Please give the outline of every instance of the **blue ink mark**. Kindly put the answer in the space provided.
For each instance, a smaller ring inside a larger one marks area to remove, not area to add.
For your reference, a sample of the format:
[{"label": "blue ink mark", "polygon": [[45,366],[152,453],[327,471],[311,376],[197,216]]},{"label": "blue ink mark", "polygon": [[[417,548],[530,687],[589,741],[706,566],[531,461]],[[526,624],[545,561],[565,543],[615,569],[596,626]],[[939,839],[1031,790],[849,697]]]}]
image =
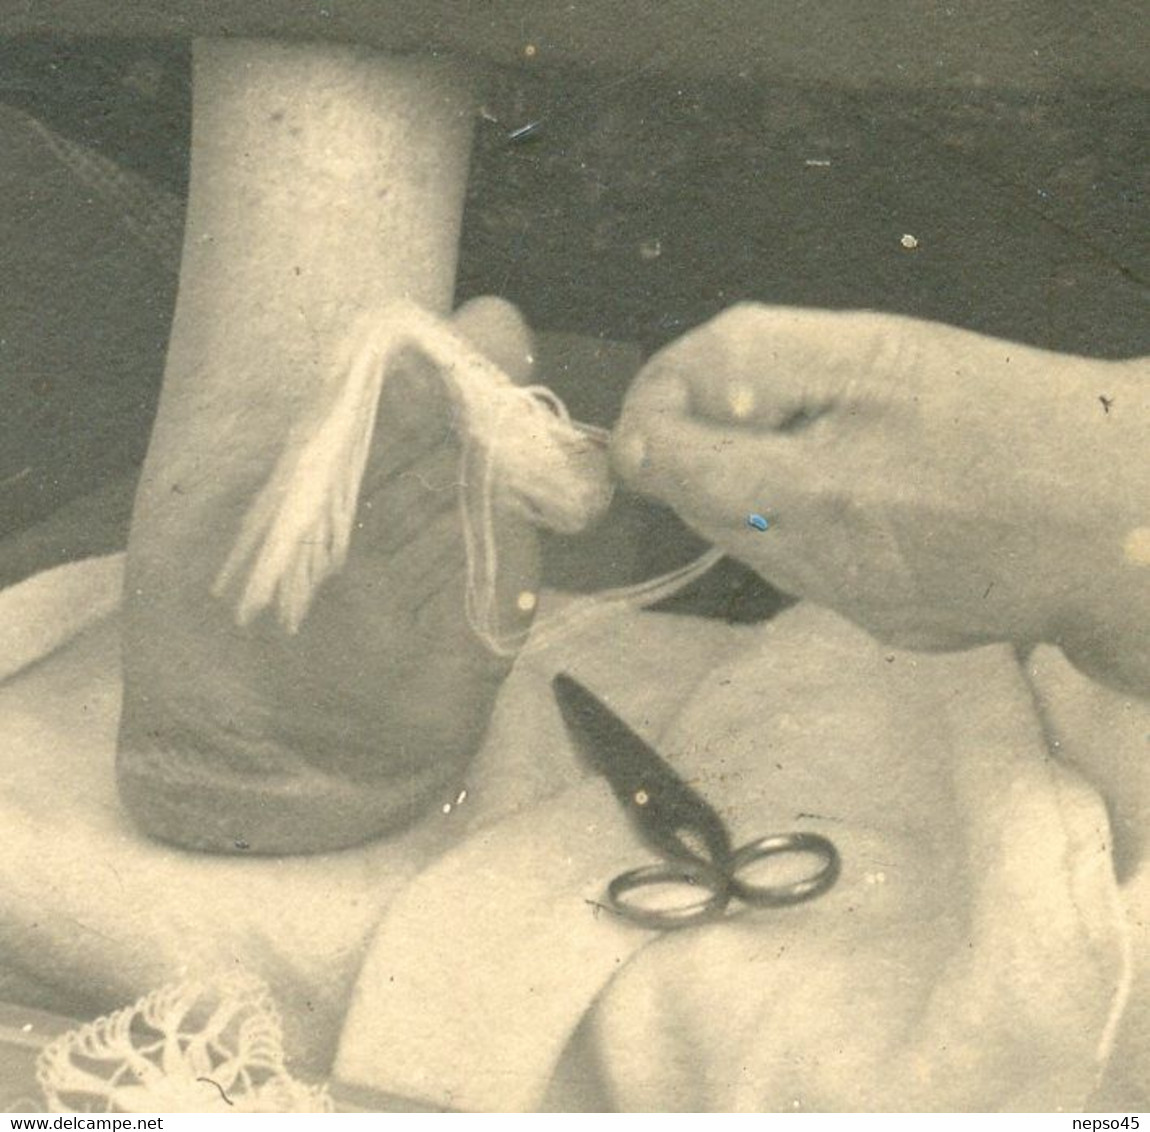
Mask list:
[{"label": "blue ink mark", "polygon": [[746,521],[748,526],[759,531],[767,531],[770,525],[768,519],[757,513],[749,514]]}]

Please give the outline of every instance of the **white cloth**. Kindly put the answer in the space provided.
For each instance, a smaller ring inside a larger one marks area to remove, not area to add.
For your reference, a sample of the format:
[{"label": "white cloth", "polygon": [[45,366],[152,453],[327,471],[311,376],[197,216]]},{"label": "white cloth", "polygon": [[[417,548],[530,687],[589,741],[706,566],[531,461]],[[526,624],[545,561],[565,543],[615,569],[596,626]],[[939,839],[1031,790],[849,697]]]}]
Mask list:
[{"label": "white cloth", "polygon": [[[630,712],[720,809],[739,839],[799,827],[816,829],[838,842],[845,866],[837,889],[809,906],[753,913],[665,938],[624,925],[593,907],[608,877],[648,858],[602,783],[584,783],[472,838],[429,867],[388,909],[363,967],[335,1066],[339,1078],[464,1109],[604,1108],[709,1110],[1075,1109],[1090,1095],[1107,1058],[1130,978],[1127,935],[1110,863],[1106,815],[1095,794],[1049,758],[1029,689],[1007,648],[932,658],[885,651],[859,631],[826,612],[800,607],[743,635],[727,661],[700,674],[694,694],[658,728],[635,706]],[[522,666],[513,678],[546,689],[551,667],[579,654],[591,685],[615,700],[628,677],[604,640],[597,666],[578,645]],[[564,742],[550,719],[500,720],[489,742],[514,747],[533,734]],[[682,625],[679,649],[689,649],[694,626]],[[617,625],[614,640],[629,640],[638,628]]]},{"label": "white cloth", "polygon": [[117,606],[123,558],[116,556],[58,568],[0,592],[0,656],[8,660],[8,678],[0,686],[0,955],[6,996],[81,1015],[111,1011],[170,981],[242,969],[267,980],[285,1015],[289,1052],[303,1071],[326,1072],[367,936],[388,898],[432,856],[464,832],[441,815],[395,839],[351,852],[306,858],[216,858],[191,854],[150,841],[134,831],[118,805],[114,777],[114,755],[121,690]]},{"label": "white cloth", "polygon": [[[72,996],[77,1009],[110,1010],[175,977],[241,968],[266,978],[284,1010],[297,1067],[325,1070],[339,1029],[339,1080],[459,1108],[518,1109],[550,1105],[634,1108],[1070,1108],[1082,1106],[1109,1052],[1130,986],[1129,939],[1110,865],[1106,817],[1097,796],[1050,758],[1027,685],[1006,649],[930,658],[887,652],[834,616],[800,607],[764,627],[738,629],[676,616],[598,612],[557,647],[525,656],[508,681],[464,800],[401,837],[356,851],[304,859],[204,858],[140,839],[120,816],[111,775],[119,692],[116,605],[120,560],[106,558],[57,570],[0,593],[0,656],[13,658],[0,689],[0,823],[0,955],[8,969]],[[585,681],[652,738],[718,806],[740,840],[774,829],[817,828],[840,844],[845,872],[834,892],[805,907],[745,915],[665,938],[623,925],[593,907],[607,877],[647,858],[602,782],[586,778],[569,751],[549,692],[549,676],[559,665]]]},{"label": "white cloth", "polygon": [[[167,982],[243,970],[266,980],[284,1012],[289,1056],[300,1073],[326,1073],[370,933],[388,902],[423,866],[474,830],[557,789],[576,775],[561,746],[538,741],[514,749],[489,745],[473,768],[466,800],[446,814],[439,809],[402,835],[350,851],[300,858],[209,857],[162,846],[138,834],[118,806],[114,777],[114,753],[121,692],[118,607],[124,556],[115,555],[58,567],[0,592],[0,922],[0,998],[84,1016],[116,1010]],[[662,706],[674,691],[649,678],[640,681],[644,698]],[[717,634],[711,648],[698,647],[694,663],[704,667],[720,645]],[[504,701],[501,716],[534,711],[533,705]]]}]

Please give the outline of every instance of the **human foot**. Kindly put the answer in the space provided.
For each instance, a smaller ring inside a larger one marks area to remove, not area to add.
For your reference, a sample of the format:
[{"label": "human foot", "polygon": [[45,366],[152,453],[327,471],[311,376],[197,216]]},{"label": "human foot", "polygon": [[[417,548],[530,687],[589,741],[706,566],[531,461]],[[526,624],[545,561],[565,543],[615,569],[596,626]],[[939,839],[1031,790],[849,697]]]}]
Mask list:
[{"label": "human foot", "polygon": [[[462,463],[457,408],[434,367],[412,352],[402,357],[384,387],[346,565],[322,585],[296,633],[267,611],[240,626],[233,602],[208,596],[248,500],[226,490],[198,520],[170,536],[162,559],[144,552],[130,563],[129,593],[137,596],[125,625],[125,698],[118,766],[121,794],[138,825],[153,836],[191,848],[227,852],[308,852],[350,845],[401,827],[462,789],[464,769],[482,739],[495,695],[510,664],[480,641],[465,617],[466,558],[457,491]],[[495,601],[500,624],[521,632],[529,622],[537,580],[536,536],[524,520],[502,516],[496,532],[500,558]],[[512,377],[525,381],[531,370],[530,334],[510,306],[482,299],[460,310],[453,327]]]}]

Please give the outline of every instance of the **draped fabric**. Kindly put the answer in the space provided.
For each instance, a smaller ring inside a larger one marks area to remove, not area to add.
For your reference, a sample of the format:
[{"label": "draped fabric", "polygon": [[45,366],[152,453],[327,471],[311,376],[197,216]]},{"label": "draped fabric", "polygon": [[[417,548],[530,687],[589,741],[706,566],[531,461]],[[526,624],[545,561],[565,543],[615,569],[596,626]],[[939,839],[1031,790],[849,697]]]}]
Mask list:
[{"label": "draped fabric", "polygon": [[[1060,743],[1069,742],[1091,693],[1047,654],[1033,685],[1004,648],[933,657],[887,651],[832,615],[800,605],[764,626],[735,627],[678,615],[592,610],[566,640],[526,655],[507,682],[463,799],[403,836],[358,850],[303,859],[217,859],[166,849],[135,834],[116,805],[111,770],[118,693],[116,594],[120,561],[115,556],[63,568],[0,593],[5,657],[20,658],[0,688],[0,727],[6,737],[0,808],[6,832],[0,917],[7,997],[51,1001],[83,1016],[113,1010],[168,982],[240,969],[266,981],[284,1016],[289,1064],[310,1079],[333,1073],[338,1087],[457,1108],[968,1109],[1083,1107],[1103,1073],[1125,1018],[1145,1016],[1145,991],[1132,982],[1130,885],[1120,891],[1112,873],[1106,812],[1097,795],[1056,759],[1035,703],[1062,703]],[[805,907],[733,915],[719,924],[664,937],[623,925],[595,907],[607,878],[646,858],[604,784],[587,777],[570,752],[549,692],[549,675],[561,666],[594,689],[663,750],[718,807],[738,837],[805,826],[833,837],[844,856],[844,875],[832,893]],[[1132,745],[1146,729],[1137,704],[1102,738]]]}]

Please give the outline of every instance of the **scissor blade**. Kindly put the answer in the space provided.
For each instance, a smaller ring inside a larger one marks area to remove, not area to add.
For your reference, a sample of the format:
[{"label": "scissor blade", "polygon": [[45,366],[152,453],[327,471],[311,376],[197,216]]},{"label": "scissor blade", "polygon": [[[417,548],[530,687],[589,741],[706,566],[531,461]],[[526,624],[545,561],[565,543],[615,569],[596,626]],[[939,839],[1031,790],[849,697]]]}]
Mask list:
[{"label": "scissor blade", "polygon": [[590,769],[608,778],[612,785],[634,790],[640,786],[644,772],[666,765],[653,747],[639,736],[619,717],[584,686],[570,676],[560,673],[553,678],[553,690],[565,724],[581,756]]},{"label": "scissor blade", "polygon": [[[694,859],[720,865],[731,857],[731,843],[726,827],[715,810],[677,774],[649,743],[636,734],[626,723],[579,682],[563,673],[553,679],[553,690],[568,732],[587,766],[605,778],[642,838],[655,850],[668,859]],[[702,843],[703,852],[683,839],[683,833]]]}]

